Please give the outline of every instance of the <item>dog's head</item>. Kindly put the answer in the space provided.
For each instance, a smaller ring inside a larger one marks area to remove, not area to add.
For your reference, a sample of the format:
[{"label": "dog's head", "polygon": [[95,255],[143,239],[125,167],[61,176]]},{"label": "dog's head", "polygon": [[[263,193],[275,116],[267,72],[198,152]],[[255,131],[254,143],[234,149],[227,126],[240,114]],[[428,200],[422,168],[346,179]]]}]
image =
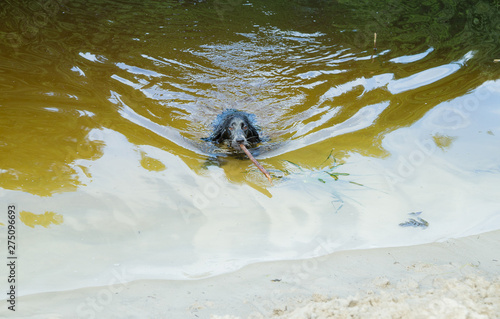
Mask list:
[{"label": "dog's head", "polygon": [[248,147],[250,147],[260,142],[260,140],[257,129],[252,124],[245,113],[237,111],[233,111],[224,115],[222,121],[217,125],[211,138],[213,142],[218,144],[225,143],[230,147],[237,150],[240,150],[239,144],[243,144]]}]

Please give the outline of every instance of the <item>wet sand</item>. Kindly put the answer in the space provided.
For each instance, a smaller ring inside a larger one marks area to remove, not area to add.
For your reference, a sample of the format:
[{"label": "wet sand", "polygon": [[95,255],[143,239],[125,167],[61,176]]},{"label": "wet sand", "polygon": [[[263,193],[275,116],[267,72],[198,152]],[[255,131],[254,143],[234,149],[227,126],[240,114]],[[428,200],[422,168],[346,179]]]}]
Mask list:
[{"label": "wet sand", "polygon": [[500,230],[488,233],[436,243],[415,246],[338,252],[325,256],[307,260],[287,261],[254,264],[235,272],[210,278],[188,281],[147,280],[61,292],[37,294],[18,298],[17,313],[8,312],[4,306],[0,311],[1,317],[54,318],[211,318],[217,319],[250,318],[401,318],[500,318]]}]

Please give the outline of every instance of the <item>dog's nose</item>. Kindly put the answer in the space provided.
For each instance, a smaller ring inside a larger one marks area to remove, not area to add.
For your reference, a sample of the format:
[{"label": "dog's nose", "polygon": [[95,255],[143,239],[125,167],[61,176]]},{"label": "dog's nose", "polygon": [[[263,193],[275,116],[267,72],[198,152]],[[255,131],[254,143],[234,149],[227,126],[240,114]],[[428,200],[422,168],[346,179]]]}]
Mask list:
[{"label": "dog's nose", "polygon": [[242,137],[237,137],[235,141],[239,144],[241,144],[245,142],[245,139]]}]

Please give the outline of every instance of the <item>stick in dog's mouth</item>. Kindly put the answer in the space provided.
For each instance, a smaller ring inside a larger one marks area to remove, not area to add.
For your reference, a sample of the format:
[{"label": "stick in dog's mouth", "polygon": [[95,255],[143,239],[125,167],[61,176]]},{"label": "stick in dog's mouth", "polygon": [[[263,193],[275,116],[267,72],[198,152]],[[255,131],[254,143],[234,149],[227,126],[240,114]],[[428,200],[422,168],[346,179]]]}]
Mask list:
[{"label": "stick in dog's mouth", "polygon": [[252,155],[244,145],[245,144],[239,144],[240,147],[250,159],[257,167],[267,178],[271,184],[271,185],[273,184],[271,178],[270,174],[267,171]]}]

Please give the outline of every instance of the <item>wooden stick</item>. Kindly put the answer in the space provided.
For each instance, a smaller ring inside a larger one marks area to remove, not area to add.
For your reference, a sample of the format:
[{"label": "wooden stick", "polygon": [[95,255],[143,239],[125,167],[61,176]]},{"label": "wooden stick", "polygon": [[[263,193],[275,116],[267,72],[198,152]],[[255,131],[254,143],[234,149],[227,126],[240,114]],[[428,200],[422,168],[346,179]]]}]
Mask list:
[{"label": "wooden stick", "polygon": [[249,158],[257,167],[267,178],[271,184],[271,185],[273,184],[269,173],[267,171],[252,155],[244,145],[245,144],[239,144],[240,147],[245,153]]},{"label": "wooden stick", "polygon": [[376,43],[377,33],[374,33],[374,45],[373,52],[371,57],[371,61],[373,64],[374,59],[374,55],[375,55],[377,50]]}]

